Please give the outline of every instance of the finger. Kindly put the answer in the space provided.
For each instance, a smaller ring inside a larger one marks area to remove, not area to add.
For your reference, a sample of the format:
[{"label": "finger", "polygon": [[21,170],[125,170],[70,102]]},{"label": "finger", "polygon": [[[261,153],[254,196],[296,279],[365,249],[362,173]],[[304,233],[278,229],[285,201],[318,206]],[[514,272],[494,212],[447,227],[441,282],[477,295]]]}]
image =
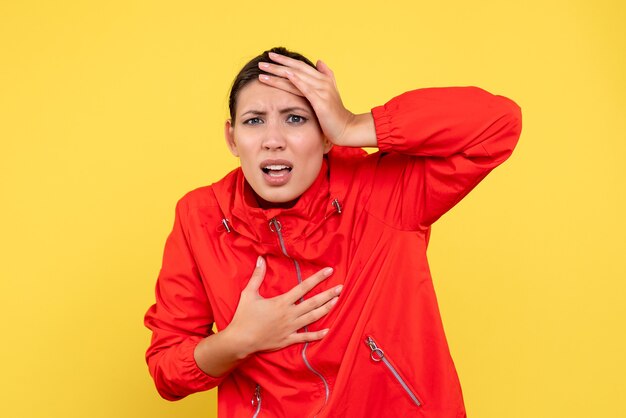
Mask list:
[{"label": "finger", "polygon": [[269,55],[270,59],[275,62],[291,68],[297,69],[320,79],[321,75],[317,69],[311,66],[303,61],[275,53],[270,52]]},{"label": "finger", "polygon": [[298,74],[294,73],[288,75],[288,80],[301,92],[302,96],[308,100],[315,112],[319,120],[323,115],[319,112],[324,110],[324,106],[328,101],[328,95],[325,89],[326,86],[313,84],[316,82],[309,79],[305,79]]},{"label": "finger", "polygon": [[306,300],[299,304],[295,305],[294,314],[298,317],[303,315],[325,304],[329,301],[338,296],[341,292],[343,286],[340,285],[320,293]]},{"label": "finger", "polygon": [[336,295],[335,297],[323,305],[301,316],[292,323],[298,330],[320,319],[329,313],[334,306],[338,303],[338,298]]},{"label": "finger", "polygon": [[316,64],[316,67],[319,72],[328,76],[334,77],[334,73],[327,64],[322,61],[323,60],[318,60]]},{"label": "finger", "polygon": [[336,81],[334,76],[334,72],[328,66],[328,65],[321,60],[317,60],[316,66],[317,70],[323,74],[327,75],[333,82],[333,86],[334,84],[336,88]]},{"label": "finger", "polygon": [[264,279],[265,274],[266,270],[266,264],[264,259],[261,255],[257,259],[256,265],[251,277],[245,289],[251,291],[258,292],[259,289]]},{"label": "finger", "polygon": [[305,96],[302,92],[294,86],[295,85],[286,78],[270,76],[269,75],[261,74],[259,77],[259,81],[264,84],[280,89],[299,96]]},{"label": "finger", "polygon": [[260,69],[272,75],[291,80],[295,78],[309,84],[314,89],[320,89],[325,87],[328,80],[319,77],[319,72],[315,71],[315,75],[314,75],[281,65],[274,64],[266,62],[260,62],[258,65]]},{"label": "finger", "polygon": [[294,69],[281,65],[268,62],[258,62],[258,66],[262,71],[267,72],[273,75],[281,77],[286,78],[295,71]]},{"label": "finger", "polygon": [[319,283],[327,278],[333,273],[333,269],[331,267],[327,267],[314,274],[297,285],[283,295],[287,299],[289,303],[294,303],[299,300]]},{"label": "finger", "polygon": [[316,341],[321,339],[327,335],[330,330],[327,328],[322,330],[299,333],[295,333],[291,335],[288,339],[289,345],[297,343],[302,343]]}]

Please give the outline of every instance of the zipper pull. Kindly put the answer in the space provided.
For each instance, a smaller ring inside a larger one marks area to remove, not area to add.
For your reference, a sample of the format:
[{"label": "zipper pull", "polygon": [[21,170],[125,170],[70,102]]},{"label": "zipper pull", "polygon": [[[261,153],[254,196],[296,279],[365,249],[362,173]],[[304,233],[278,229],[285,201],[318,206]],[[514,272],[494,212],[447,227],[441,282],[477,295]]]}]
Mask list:
[{"label": "zipper pull", "polygon": [[338,214],[341,214],[342,212],[342,208],[340,204],[338,199],[336,197],[333,201],[332,199],[332,204],[335,208]]},{"label": "zipper pull", "polygon": [[377,362],[381,361],[384,357],[385,355],[383,350],[378,347],[372,337],[368,336],[365,340],[366,345],[370,348],[371,351],[370,356],[373,361]]},{"label": "zipper pull", "polygon": [[225,218],[223,219],[222,220],[222,224],[226,232],[229,233],[231,232],[231,230],[229,226],[229,219]]}]

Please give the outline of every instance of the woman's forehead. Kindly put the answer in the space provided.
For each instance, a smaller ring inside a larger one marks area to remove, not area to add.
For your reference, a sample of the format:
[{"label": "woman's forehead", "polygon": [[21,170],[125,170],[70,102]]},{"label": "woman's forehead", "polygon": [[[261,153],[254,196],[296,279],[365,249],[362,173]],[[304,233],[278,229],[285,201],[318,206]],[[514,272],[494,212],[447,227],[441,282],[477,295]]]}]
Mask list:
[{"label": "woman's forehead", "polygon": [[237,113],[240,114],[252,110],[265,112],[278,111],[287,108],[297,107],[302,108],[311,112],[313,111],[310,104],[305,98],[275,87],[268,86],[257,81],[253,81],[240,90],[237,99]]}]

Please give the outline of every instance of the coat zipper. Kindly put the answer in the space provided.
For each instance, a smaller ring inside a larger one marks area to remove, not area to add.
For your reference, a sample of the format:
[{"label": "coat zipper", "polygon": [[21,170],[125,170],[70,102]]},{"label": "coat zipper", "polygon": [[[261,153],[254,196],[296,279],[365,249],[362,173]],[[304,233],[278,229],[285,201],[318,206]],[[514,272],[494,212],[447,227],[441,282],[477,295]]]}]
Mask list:
[{"label": "coat zipper", "polygon": [[371,349],[370,357],[374,362],[378,362],[382,361],[398,382],[409,396],[416,406],[421,407],[422,403],[409,387],[407,384],[395,368],[390,362],[385,355],[384,351],[379,347],[371,336],[367,336],[365,340],[366,345]]},{"label": "coat zipper", "polygon": [[261,390],[260,385],[257,384],[255,390],[254,394],[252,398],[251,403],[255,411],[252,417],[253,418],[257,418],[260,412],[262,403]]},{"label": "coat zipper", "polygon": [[[269,226],[271,231],[276,233],[278,238],[283,255],[293,261],[296,271],[298,283],[302,283],[302,276],[300,266],[297,260],[289,256],[285,246],[281,230],[282,226],[276,218],[272,218],[269,222]],[[324,376],[318,371],[312,367],[307,357],[306,352],[309,342],[305,342],[301,354],[303,360],[307,368],[318,377],[320,378],[324,386],[325,392],[325,400],[320,411],[327,404],[330,395],[330,391],[328,383]],[[303,327],[304,332],[308,332],[308,326]],[[300,298],[300,302],[304,302],[304,297]]]}]

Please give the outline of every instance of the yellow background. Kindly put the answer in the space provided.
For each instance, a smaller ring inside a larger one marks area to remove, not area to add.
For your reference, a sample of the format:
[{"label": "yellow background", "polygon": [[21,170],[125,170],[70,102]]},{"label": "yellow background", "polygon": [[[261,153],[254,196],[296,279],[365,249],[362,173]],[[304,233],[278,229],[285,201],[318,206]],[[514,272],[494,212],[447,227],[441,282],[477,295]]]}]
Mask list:
[{"label": "yellow background", "polygon": [[151,302],[164,242],[172,224],[175,201],[188,190],[215,181],[238,162],[228,154],[222,138],[229,84],[243,62],[270,46],[283,45],[324,60],[334,69],[346,106],[361,113],[408,89],[430,86],[476,85],[514,99],[524,110],[523,136],[514,156],[435,226],[429,255],[450,346],[460,375],[470,418],[626,417],[626,273],[625,170],[626,146],[626,9],[624,1],[366,1],[287,1],[189,2],[116,0],[108,2],[4,0],[0,3],[0,417],[214,417],[216,392],[197,394],[174,404],[159,399],[142,358],[150,337],[141,320]]}]

